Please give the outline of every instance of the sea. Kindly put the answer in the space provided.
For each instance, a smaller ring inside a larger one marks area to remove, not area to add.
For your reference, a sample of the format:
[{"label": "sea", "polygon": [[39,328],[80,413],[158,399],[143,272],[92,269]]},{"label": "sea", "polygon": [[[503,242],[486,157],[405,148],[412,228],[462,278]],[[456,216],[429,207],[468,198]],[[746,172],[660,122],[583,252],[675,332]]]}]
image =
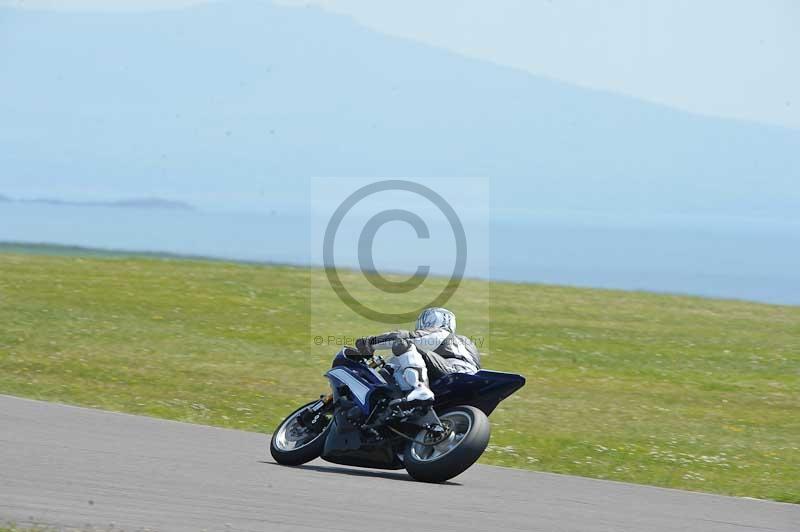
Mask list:
[{"label": "sea", "polygon": [[[471,238],[464,276],[509,281],[684,294],[800,306],[800,220],[779,220],[766,217],[750,217],[549,211],[532,213],[491,213],[474,223],[463,224]],[[159,252],[243,261],[318,266],[323,263],[321,249],[327,219],[300,210],[243,212],[0,202],[0,242],[56,244],[116,250]],[[431,265],[432,274],[451,275],[455,253],[453,244],[438,244],[433,237],[423,242],[410,228],[396,222],[378,230],[371,248],[375,255],[374,265],[379,271],[414,272],[419,264]],[[362,268],[359,256],[359,233],[344,227],[336,239],[336,266]],[[439,232],[447,239],[449,230]]]}]

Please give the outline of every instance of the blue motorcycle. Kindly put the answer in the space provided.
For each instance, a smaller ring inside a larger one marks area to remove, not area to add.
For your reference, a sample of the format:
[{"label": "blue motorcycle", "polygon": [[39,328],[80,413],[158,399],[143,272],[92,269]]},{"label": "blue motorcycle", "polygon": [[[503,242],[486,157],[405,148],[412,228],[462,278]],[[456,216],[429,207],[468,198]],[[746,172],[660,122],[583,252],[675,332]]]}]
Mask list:
[{"label": "blue motorcycle", "polygon": [[351,347],[344,347],[334,358],[331,369],[326,373],[333,393],[301,407],[286,418],[273,433],[270,448],[273,458],[281,465],[297,466],[320,457],[329,462],[352,466],[383,469],[405,469],[414,480],[429,482],[443,482],[460,474],[470,467],[485,451],[490,437],[490,424],[488,418],[500,402],[525,385],[525,379],[521,375],[485,370],[472,374],[448,374],[430,384],[435,400],[426,403],[408,402],[392,377],[392,367],[379,356],[363,353]]}]

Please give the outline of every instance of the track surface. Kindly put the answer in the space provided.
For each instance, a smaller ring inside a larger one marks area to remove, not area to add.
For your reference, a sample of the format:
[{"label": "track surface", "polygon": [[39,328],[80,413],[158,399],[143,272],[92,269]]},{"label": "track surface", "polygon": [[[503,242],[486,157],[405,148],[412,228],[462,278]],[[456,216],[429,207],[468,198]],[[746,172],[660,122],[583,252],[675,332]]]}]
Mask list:
[{"label": "track surface", "polygon": [[278,466],[267,455],[267,437],[262,435],[0,396],[0,522],[35,523],[80,530],[243,531],[358,530],[517,531],[663,532],[668,531],[800,531],[800,506],[692,493],[611,482],[477,465],[447,485],[427,485],[410,481],[405,472],[384,472],[335,466],[318,461],[297,469]]}]

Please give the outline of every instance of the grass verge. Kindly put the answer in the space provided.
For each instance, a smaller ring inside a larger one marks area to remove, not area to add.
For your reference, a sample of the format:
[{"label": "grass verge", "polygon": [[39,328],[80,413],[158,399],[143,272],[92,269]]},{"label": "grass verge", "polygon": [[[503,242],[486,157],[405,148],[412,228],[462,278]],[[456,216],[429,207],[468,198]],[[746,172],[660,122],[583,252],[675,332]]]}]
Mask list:
[{"label": "grass verge", "polygon": [[[524,373],[529,385],[501,405],[492,417],[493,435],[485,463],[663,486],[800,503],[800,308],[663,295],[531,285],[491,283],[491,343],[484,360],[486,368]],[[322,375],[336,346],[313,344],[310,320],[312,296],[315,314],[330,308],[314,325],[339,334],[375,334],[374,326],[336,311],[339,301],[312,290],[324,274],[313,269],[135,257],[28,254],[20,246],[0,254],[0,393],[268,433],[295,405],[315,397],[327,387]],[[465,300],[453,303],[463,332],[479,320]],[[486,293],[486,282],[466,280],[460,293]],[[360,277],[353,273],[345,280],[358,284]]]}]

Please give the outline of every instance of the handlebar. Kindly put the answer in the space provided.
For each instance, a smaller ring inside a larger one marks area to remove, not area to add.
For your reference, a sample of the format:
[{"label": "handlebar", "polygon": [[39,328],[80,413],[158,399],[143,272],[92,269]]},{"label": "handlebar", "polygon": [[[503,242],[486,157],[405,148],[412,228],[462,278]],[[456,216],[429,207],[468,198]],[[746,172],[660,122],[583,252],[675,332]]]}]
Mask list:
[{"label": "handlebar", "polygon": [[364,363],[374,369],[383,367],[385,364],[384,358],[379,355],[375,355],[374,353],[365,353],[352,347],[347,346],[342,350],[345,356]]},{"label": "handlebar", "polygon": [[379,355],[374,355],[368,363],[369,367],[376,369],[382,368],[385,364],[384,358]]}]

